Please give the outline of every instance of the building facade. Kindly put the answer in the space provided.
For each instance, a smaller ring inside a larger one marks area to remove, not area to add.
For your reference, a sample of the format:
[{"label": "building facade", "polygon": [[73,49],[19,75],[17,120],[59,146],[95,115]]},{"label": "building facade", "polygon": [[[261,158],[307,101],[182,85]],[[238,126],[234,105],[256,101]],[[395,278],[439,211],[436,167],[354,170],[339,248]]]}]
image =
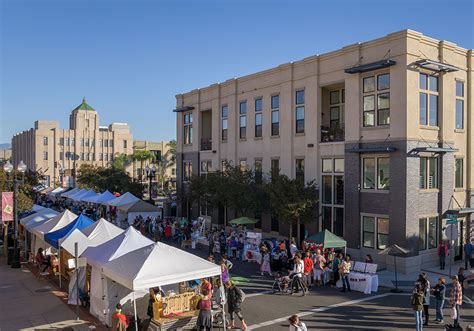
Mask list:
[{"label": "building facade", "polygon": [[[159,163],[160,159],[163,169],[157,169],[157,173],[152,181],[153,184],[157,189],[161,187],[161,183],[167,185],[171,188],[176,188],[176,162],[172,160],[171,151],[173,142],[169,141],[164,141],[156,142],[135,140],[133,144],[133,151],[150,151],[154,156],[155,164]],[[137,161],[133,161],[132,165],[133,171],[133,177],[143,182],[147,182],[146,173],[146,167],[152,164],[153,160],[147,160],[143,162]]]},{"label": "building facade", "polygon": [[2,165],[7,161],[11,159],[12,152],[11,148],[1,148],[0,151],[0,165]]},{"label": "building facade", "polygon": [[133,154],[133,138],[128,125],[124,123],[113,123],[108,126],[99,126],[99,114],[89,105],[84,98],[82,103],[71,112],[69,129],[60,129],[58,121],[48,121],[40,120],[33,123],[35,127],[17,134],[12,138],[12,160],[15,167],[22,159],[29,169],[38,171],[45,176],[44,184],[52,187],[61,186],[66,187],[75,185],[75,179],[77,172],[82,164],[90,164],[98,166],[110,166],[116,154]]},{"label": "building facade", "polygon": [[[395,243],[412,251],[399,267],[407,272],[419,269],[421,265],[437,263],[437,252],[449,214],[457,214],[460,237],[454,244],[453,252],[457,259],[462,257],[462,241],[474,235],[472,217],[474,198],[472,190],[474,185],[472,155],[474,149],[472,132],[473,52],[446,41],[438,41],[413,30],[403,30],[372,41],[354,44],[332,52],[281,65],[275,68],[177,95],[177,175],[178,195],[185,190],[187,176],[200,173],[204,162],[208,171],[220,169],[223,160],[251,168],[256,164],[268,173],[273,167],[292,177],[302,174],[306,181],[315,180],[319,187],[319,217],[305,227],[310,234],[326,228],[347,239],[349,250],[357,257],[370,254],[380,263],[390,265],[392,260],[378,255],[381,250]],[[262,217],[262,231],[275,235],[288,235],[288,227],[267,215]],[[180,215],[198,217],[201,210],[183,200],[177,210]],[[223,217],[215,210],[211,215],[214,223]]]}]

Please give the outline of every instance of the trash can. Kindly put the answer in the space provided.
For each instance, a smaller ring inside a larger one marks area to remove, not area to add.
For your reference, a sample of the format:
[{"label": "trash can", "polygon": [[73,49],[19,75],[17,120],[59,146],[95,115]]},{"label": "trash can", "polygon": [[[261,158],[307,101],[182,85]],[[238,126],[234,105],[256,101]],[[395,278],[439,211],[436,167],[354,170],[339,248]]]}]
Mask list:
[{"label": "trash can", "polygon": [[14,251],[14,247],[8,247],[8,251],[7,262],[8,265],[12,265],[11,264],[13,260]]}]

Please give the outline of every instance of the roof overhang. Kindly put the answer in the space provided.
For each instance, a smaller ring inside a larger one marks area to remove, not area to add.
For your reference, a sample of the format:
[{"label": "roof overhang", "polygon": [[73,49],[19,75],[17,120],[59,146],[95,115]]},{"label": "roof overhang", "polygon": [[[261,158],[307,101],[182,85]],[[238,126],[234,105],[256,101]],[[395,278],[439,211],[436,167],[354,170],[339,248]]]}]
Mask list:
[{"label": "roof overhang", "polygon": [[459,149],[452,148],[434,147],[418,147],[413,150],[414,151],[418,153],[422,152],[431,153],[442,153],[457,152],[458,150]]},{"label": "roof overhang", "polygon": [[366,72],[380,69],[384,68],[389,67],[396,64],[396,61],[386,59],[388,60],[382,60],[370,63],[352,67],[344,70],[347,73],[351,74],[362,73]]},{"label": "roof overhang", "polygon": [[394,147],[371,147],[369,148],[356,148],[346,149],[345,151],[349,153],[388,153],[395,152],[397,149]]},{"label": "roof overhang", "polygon": [[437,72],[453,72],[461,70],[459,68],[452,65],[447,64],[439,62],[426,59],[425,59],[414,62],[417,67]]},{"label": "roof overhang", "polygon": [[447,209],[446,214],[467,214],[474,213],[474,208],[472,207],[464,207],[466,208],[454,209],[448,210]]},{"label": "roof overhang", "polygon": [[182,106],[184,107],[180,107],[173,110],[173,112],[183,112],[190,111],[194,109],[194,107],[190,106]]}]

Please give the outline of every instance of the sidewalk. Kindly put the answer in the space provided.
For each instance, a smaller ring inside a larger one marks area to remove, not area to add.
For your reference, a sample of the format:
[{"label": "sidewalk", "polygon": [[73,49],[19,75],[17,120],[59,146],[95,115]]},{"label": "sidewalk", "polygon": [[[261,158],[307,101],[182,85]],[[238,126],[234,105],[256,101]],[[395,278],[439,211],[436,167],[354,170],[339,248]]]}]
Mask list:
[{"label": "sidewalk", "polygon": [[73,310],[61,301],[54,293],[57,293],[50,283],[43,279],[36,278],[29,270],[24,267],[20,269],[13,269],[7,264],[5,256],[0,256],[0,305],[1,309],[0,318],[0,331],[21,330],[91,330],[90,326],[87,321],[76,320],[76,316]]}]

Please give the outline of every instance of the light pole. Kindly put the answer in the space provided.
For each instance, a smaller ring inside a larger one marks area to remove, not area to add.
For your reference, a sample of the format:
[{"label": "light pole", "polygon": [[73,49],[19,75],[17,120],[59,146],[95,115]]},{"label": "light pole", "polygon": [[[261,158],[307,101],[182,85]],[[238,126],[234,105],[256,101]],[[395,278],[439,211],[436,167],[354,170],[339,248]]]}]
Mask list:
[{"label": "light pole", "polygon": [[24,183],[24,173],[26,172],[27,168],[26,164],[21,160],[17,168],[18,172],[21,173],[21,179],[16,178],[16,176],[13,172],[13,165],[8,161],[4,165],[4,170],[8,175],[8,177],[12,176],[11,180],[13,181],[14,195],[14,244],[13,255],[12,259],[11,268],[19,268],[21,267],[19,255],[18,236],[19,236],[18,229],[18,186]]},{"label": "light pole", "polygon": [[146,176],[149,180],[149,199],[151,203],[153,201],[152,196],[152,181],[155,177],[156,173],[156,169],[155,165],[152,165],[151,167],[148,165],[147,164],[145,171],[146,169]]}]

